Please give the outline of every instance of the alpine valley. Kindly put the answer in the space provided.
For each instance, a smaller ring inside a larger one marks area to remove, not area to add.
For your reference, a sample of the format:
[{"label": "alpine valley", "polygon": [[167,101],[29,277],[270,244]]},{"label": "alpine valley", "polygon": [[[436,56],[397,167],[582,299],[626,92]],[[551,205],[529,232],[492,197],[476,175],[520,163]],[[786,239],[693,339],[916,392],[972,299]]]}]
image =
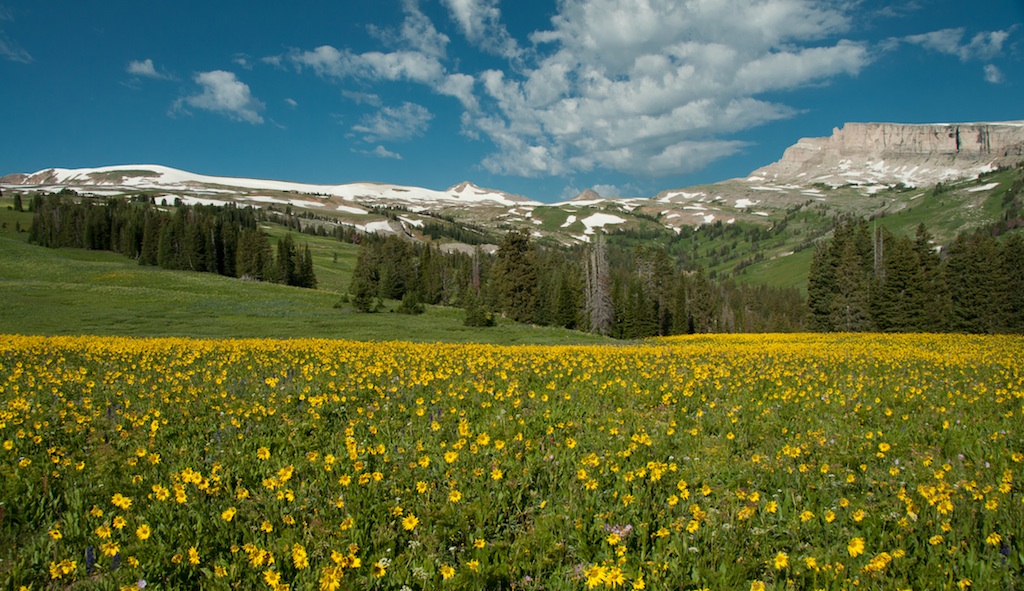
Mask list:
[{"label": "alpine valley", "polygon": [[410,240],[436,242],[445,250],[493,249],[507,231],[525,227],[538,244],[569,246],[589,242],[600,231],[625,244],[646,243],[669,245],[681,264],[700,264],[719,277],[780,286],[805,286],[812,245],[829,234],[836,218],[867,217],[897,233],[911,234],[921,222],[928,227],[939,249],[959,232],[999,223],[1015,223],[1024,173],[1024,121],[1004,122],[935,124],[848,123],[828,137],[800,139],[776,161],[743,177],[707,185],[668,189],[647,198],[607,198],[589,190],[566,202],[548,203],[463,182],[442,191],[372,182],[331,185],[201,175],[157,165],[130,165],[75,169],[54,168],[0,177],[4,197],[70,191],[84,197],[147,197],[155,204],[171,207],[176,203],[262,207],[293,220],[304,230],[328,234],[343,226],[367,233],[396,234]]}]

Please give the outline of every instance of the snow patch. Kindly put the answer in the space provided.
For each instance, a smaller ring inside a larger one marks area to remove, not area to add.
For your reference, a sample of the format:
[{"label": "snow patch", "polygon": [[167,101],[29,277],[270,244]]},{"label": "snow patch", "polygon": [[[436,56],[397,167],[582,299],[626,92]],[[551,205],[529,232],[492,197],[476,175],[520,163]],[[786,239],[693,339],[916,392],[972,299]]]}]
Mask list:
[{"label": "snow patch", "polygon": [[564,228],[565,228],[569,226],[574,223],[577,219],[575,215],[569,215],[566,219],[566,221],[559,227]]},{"label": "snow patch", "polygon": [[665,194],[659,201],[664,202],[671,201],[678,197],[684,199],[692,199],[706,196],[706,193],[702,192],[696,192],[692,193],[683,191],[676,191]]},{"label": "snow patch", "polygon": [[366,224],[365,226],[357,226],[365,232],[379,232],[394,233],[395,231],[391,226],[389,221],[375,221]]},{"label": "snow patch", "polygon": [[582,222],[586,227],[584,233],[589,235],[594,233],[594,228],[602,227],[609,225],[626,223],[626,220],[615,215],[600,213],[595,213],[582,220]]},{"label": "snow patch", "polygon": [[999,186],[999,182],[993,182],[980,186],[969,189],[967,189],[967,192],[977,192],[986,191],[990,190]]},{"label": "snow patch", "polygon": [[172,203],[174,198],[180,199],[181,202],[187,205],[226,206],[229,202],[223,200],[207,198],[202,198],[184,195],[180,196],[174,195],[163,195],[162,198],[170,198]]},{"label": "snow patch", "polygon": [[368,214],[368,211],[361,208],[351,206],[343,205],[338,205],[336,208],[337,211],[358,215],[364,215]]},{"label": "snow patch", "polygon": [[735,207],[740,209],[744,209],[760,203],[760,200],[751,200],[744,198],[736,200]]}]

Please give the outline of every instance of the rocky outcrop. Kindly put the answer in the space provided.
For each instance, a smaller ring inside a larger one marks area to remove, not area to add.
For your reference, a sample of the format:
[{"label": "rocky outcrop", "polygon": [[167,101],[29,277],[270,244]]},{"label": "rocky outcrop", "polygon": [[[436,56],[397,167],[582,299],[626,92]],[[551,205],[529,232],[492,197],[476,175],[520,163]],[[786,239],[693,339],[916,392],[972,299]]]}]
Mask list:
[{"label": "rocky outcrop", "polygon": [[780,161],[757,170],[749,176],[752,180],[783,182],[822,182],[833,185],[854,184],[890,184],[923,185],[958,177],[973,176],[1001,165],[1012,165],[1024,160],[1024,120],[1010,122],[937,124],[849,123],[826,138],[804,138],[786,150]]}]

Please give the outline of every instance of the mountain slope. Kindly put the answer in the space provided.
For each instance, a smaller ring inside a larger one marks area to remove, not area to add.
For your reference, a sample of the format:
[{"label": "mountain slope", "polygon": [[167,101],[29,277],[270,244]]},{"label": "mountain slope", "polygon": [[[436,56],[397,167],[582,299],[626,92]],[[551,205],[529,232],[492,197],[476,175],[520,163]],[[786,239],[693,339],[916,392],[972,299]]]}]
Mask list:
[{"label": "mountain slope", "polygon": [[[853,215],[892,222],[897,216],[930,226],[939,244],[949,242],[958,231],[998,221],[1012,200],[1004,198],[1022,174],[1017,164],[1024,159],[1024,122],[915,125],[884,123],[848,123],[829,137],[802,139],[785,151],[781,159],[744,177],[707,185],[666,190],[648,198],[606,198],[589,189],[570,201],[547,204],[462,182],[443,191],[371,182],[328,185],[202,175],[156,165],[136,165],[78,169],[50,169],[0,178],[5,194],[71,190],[96,197],[145,195],[159,205],[172,202],[251,205],[298,217],[302,224],[329,231],[344,225],[365,232],[392,233],[416,240],[441,242],[448,248],[470,249],[472,244],[495,243],[508,229],[527,229],[535,239],[545,243],[567,245],[589,242],[595,233],[603,231],[629,243],[668,245],[683,264],[702,264],[717,273],[740,274],[786,284],[802,281],[803,251],[828,232],[833,217]],[[794,271],[776,272],[779,266],[794,265]]]}]

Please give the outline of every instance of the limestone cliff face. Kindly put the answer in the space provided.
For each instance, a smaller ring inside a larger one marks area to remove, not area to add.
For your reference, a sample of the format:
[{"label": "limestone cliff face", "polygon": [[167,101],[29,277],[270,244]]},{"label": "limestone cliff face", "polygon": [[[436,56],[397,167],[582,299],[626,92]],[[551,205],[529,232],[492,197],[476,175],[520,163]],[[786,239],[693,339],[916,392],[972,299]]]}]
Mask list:
[{"label": "limestone cliff face", "polygon": [[834,185],[849,184],[890,184],[901,182],[910,185],[926,184],[963,176],[971,176],[1003,164],[1015,164],[1024,159],[1024,121],[1013,122],[936,124],[849,123],[826,138],[804,138],[786,150],[781,160],[752,173],[751,178],[780,182],[823,182]]}]

